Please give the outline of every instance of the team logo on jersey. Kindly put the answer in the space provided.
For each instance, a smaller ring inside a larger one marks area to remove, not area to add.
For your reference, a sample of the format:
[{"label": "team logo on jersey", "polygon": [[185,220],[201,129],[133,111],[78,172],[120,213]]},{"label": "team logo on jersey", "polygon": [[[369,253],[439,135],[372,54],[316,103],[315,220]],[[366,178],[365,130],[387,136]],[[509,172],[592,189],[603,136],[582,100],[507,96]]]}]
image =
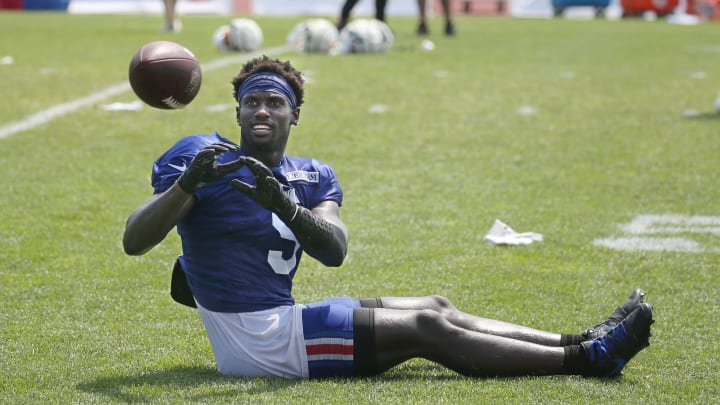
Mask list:
[{"label": "team logo on jersey", "polygon": [[293,181],[304,180],[308,182],[315,183],[319,182],[319,172],[310,172],[299,170],[297,171],[287,172],[286,177],[288,181]]},{"label": "team logo on jersey", "polygon": [[183,162],[182,165],[177,165],[170,163],[168,163],[168,166],[173,168],[181,172],[183,172],[185,171],[187,167],[185,162]]}]

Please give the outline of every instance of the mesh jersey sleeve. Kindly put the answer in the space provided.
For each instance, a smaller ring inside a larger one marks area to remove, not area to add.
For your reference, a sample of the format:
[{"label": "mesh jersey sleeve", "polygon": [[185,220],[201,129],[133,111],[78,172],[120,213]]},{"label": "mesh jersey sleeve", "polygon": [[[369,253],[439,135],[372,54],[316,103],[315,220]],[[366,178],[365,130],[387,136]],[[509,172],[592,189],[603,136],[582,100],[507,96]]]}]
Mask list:
[{"label": "mesh jersey sleeve", "polygon": [[306,208],[311,209],[324,201],[334,201],[340,205],[342,204],[343,194],[335,173],[330,166],[320,161],[314,159],[286,156],[286,167],[283,174],[294,190],[301,205]]},{"label": "mesh jersey sleeve", "polygon": [[324,201],[335,201],[340,206],[342,205],[343,197],[343,193],[334,170],[328,165],[321,162],[314,162],[319,165],[320,179],[320,184],[313,196],[311,208],[319,204]]}]

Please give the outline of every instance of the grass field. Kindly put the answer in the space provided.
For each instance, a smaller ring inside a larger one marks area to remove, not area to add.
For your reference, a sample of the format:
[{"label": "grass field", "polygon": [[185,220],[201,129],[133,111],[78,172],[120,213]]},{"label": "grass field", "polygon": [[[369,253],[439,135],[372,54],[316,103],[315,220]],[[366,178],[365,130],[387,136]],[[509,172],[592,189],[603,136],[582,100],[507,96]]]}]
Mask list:
[{"label": "grass field", "polygon": [[[170,268],[180,249],[175,233],[144,257],[128,257],[122,252],[121,237],[127,215],[151,193],[149,178],[152,161],[183,134],[214,131],[237,140],[229,81],[247,55],[220,55],[212,48],[211,35],[228,17],[186,16],[182,34],[159,35],[160,16],[93,16],[0,12],[0,58],[12,55],[13,63],[0,65],[0,132],[19,122],[38,122],[0,139],[0,403],[339,403],[716,403],[720,397],[719,355],[720,279],[720,118],[712,106],[720,86],[720,26],[716,23],[688,27],[637,20],[612,21],[523,20],[500,17],[457,18],[458,37],[449,39],[440,35],[442,20],[432,20],[434,52],[421,52],[412,17],[388,20],[398,37],[392,51],[383,55],[324,56],[277,53],[307,73],[306,98],[299,126],[293,130],[288,153],[322,159],[334,166],[346,193],[342,214],[351,231],[349,258],[343,268],[326,269],[306,256],[295,280],[295,298],[301,303],[339,295],[364,296],[442,294],[465,311],[552,331],[577,333],[605,318],[637,286],[643,287],[656,311],[651,345],[626,367],[624,377],[610,381],[567,376],[471,380],[423,360],[413,360],[375,379],[306,381],[220,377],[198,314],[172,302],[169,295]],[[51,110],[126,83],[129,60],[142,43],[159,39],[172,39],[188,46],[205,66],[201,94],[182,111],[105,111],[104,105],[137,100],[129,88],[45,120]],[[518,230],[543,233],[544,242],[520,247],[488,246],[483,239],[496,217]],[[276,49],[299,18],[257,18],[265,34],[264,47]],[[622,227],[640,218],[654,218],[656,228]],[[615,240],[623,250],[599,245],[597,240]]]}]

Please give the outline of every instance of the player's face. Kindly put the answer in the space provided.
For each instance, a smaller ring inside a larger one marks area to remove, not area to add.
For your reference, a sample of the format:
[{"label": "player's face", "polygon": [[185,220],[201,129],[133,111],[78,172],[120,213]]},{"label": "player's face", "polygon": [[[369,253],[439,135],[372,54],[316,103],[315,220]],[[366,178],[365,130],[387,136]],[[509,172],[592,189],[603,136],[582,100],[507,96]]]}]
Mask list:
[{"label": "player's face", "polygon": [[289,134],[291,125],[296,124],[299,114],[299,110],[292,110],[287,100],[279,94],[270,92],[254,92],[246,95],[241,99],[237,111],[237,120],[241,128],[241,139],[243,146],[254,150],[267,152],[284,151]]}]

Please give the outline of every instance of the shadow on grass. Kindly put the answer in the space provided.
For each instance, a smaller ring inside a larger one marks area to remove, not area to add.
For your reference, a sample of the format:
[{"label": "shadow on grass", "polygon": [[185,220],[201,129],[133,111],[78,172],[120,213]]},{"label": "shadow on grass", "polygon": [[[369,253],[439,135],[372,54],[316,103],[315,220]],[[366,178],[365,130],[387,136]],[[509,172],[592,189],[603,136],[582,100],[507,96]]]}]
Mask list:
[{"label": "shadow on grass", "polygon": [[[518,382],[530,379],[563,379],[566,383],[568,378],[581,381],[587,379],[579,376],[557,376],[491,377],[479,378],[463,376],[439,365],[429,362],[422,362],[410,365],[404,364],[378,376],[359,378],[333,378],[326,380],[310,380],[298,379],[230,377],[219,374],[215,368],[205,367],[177,367],[125,376],[100,377],[94,380],[77,384],[76,389],[83,392],[104,396],[111,400],[127,403],[150,403],[176,395],[186,402],[227,402],[237,398],[239,394],[251,395],[277,392],[306,382],[339,381],[349,383],[354,381],[369,384],[392,382],[400,383],[417,381],[460,382],[471,380]],[[607,384],[619,383],[620,379],[601,379],[600,381]]]},{"label": "shadow on grass", "polygon": [[613,385],[622,384],[623,377],[614,378],[586,377],[578,375],[538,375],[474,377],[462,375],[440,365],[429,361],[415,359],[415,363],[411,364],[402,364],[378,376],[368,377],[364,378],[364,381],[371,382],[385,382],[387,381],[396,382],[429,381],[442,382],[491,381],[509,383],[521,383],[531,380],[554,380],[564,384],[573,381],[583,381],[606,385]]},{"label": "shadow on grass", "polygon": [[410,365],[405,364],[378,376],[359,378],[334,378],[315,380],[272,378],[249,378],[222,376],[215,368],[198,366],[192,367],[173,367],[161,370],[142,372],[135,374],[100,377],[77,384],[75,388],[79,391],[105,397],[110,401],[126,403],[150,403],[174,398],[190,403],[224,403],[231,402],[241,396],[271,393],[305,383],[321,383],[325,381],[333,381],[347,383],[355,382],[369,384],[391,382],[402,382],[430,380],[435,381],[461,381],[469,379],[440,366],[429,362]]},{"label": "shadow on grass", "polygon": [[690,120],[707,121],[712,121],[720,119],[720,113],[716,112],[701,112],[696,114],[688,115],[684,118],[686,118]]},{"label": "shadow on grass", "polygon": [[419,380],[448,381],[459,381],[466,380],[470,378],[457,373],[436,363],[427,360],[419,359],[414,359],[399,365],[379,375],[370,377],[364,377],[365,381],[373,382],[376,381],[392,381],[397,382]]},{"label": "shadow on grass", "polygon": [[194,402],[211,402],[234,398],[240,393],[252,395],[278,391],[298,384],[301,380],[292,380],[277,378],[251,378],[229,377],[219,374],[215,368],[203,367],[174,367],[168,369],[138,373],[134,375],[103,377],[90,381],[80,383],[75,386],[77,390],[88,393],[102,395],[117,401],[129,403],[147,403],[157,401],[160,397],[167,398],[169,393],[174,393],[186,400]]}]

